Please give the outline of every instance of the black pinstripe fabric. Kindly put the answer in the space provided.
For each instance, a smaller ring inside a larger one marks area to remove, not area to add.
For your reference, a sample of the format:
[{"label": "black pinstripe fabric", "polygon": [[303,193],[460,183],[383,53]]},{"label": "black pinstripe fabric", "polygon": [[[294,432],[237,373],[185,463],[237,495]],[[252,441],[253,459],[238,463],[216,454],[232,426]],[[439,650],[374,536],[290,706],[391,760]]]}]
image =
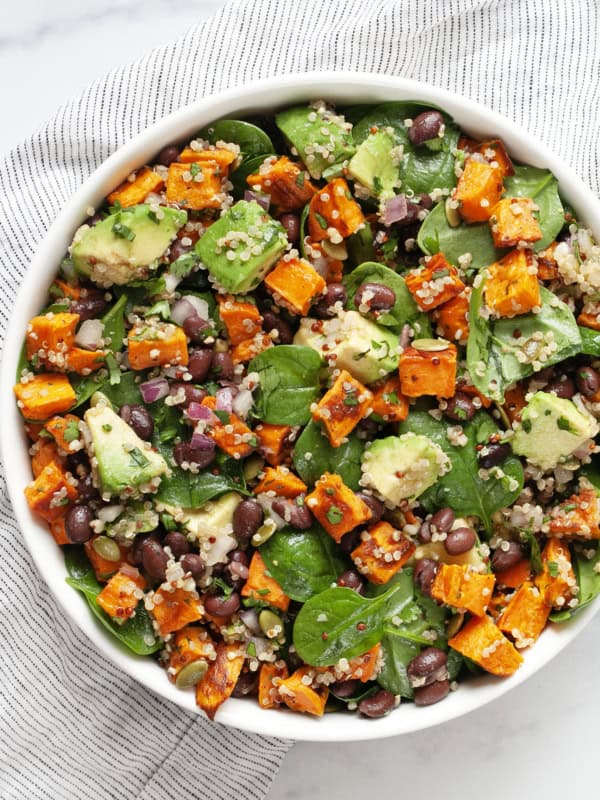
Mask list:
[{"label": "black pinstripe fabric", "polygon": [[[48,123],[0,162],[0,266],[2,277],[0,332],[3,336],[16,293],[34,250],[60,208],[82,181],[113,151],[155,120],[201,96],[252,79],[284,72],[332,69],[372,70],[428,81],[466,95],[516,119],[568,161],[597,191],[600,187],[598,98],[600,94],[599,6],[597,0],[441,0],[432,3],[415,0],[254,0],[230,3],[221,13],[179,39],[92,84],[80,97],[60,109]],[[81,633],[66,623],[32,564],[15,523],[3,486],[0,501],[0,799],[5,800],[100,800],[190,798],[263,798],[290,742],[243,734],[212,725],[152,696],[100,657]]]}]

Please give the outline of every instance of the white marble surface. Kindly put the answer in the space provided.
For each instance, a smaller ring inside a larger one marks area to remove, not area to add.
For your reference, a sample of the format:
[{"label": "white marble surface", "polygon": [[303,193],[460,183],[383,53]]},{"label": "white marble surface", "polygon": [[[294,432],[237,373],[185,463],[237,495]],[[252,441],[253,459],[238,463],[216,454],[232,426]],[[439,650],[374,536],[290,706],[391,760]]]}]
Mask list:
[{"label": "white marble surface", "polygon": [[[600,618],[596,619],[567,651],[525,684],[503,699],[468,716],[432,730],[405,737],[377,742],[337,745],[299,744],[289,753],[268,795],[271,800],[326,800],[374,796],[381,800],[401,797],[429,797],[468,800],[520,800],[534,796],[554,800],[577,796],[598,797],[597,781],[598,719],[600,708]],[[0,100],[4,111],[0,128],[0,153],[10,148],[36,128],[59,106],[103,73],[184,32],[189,27],[224,4],[218,0],[69,0],[20,0],[16,3],[3,2],[0,18]]]}]

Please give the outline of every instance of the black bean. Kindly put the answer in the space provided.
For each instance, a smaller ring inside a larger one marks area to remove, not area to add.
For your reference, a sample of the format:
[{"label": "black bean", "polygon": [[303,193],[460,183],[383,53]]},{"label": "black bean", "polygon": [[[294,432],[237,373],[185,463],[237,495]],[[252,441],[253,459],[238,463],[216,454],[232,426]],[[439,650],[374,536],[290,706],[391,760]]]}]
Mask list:
[{"label": "black bean", "polygon": [[187,369],[191,376],[193,381],[200,383],[204,381],[207,376],[211,366],[213,353],[212,349],[204,348],[196,348],[189,351],[189,359]]},{"label": "black bean", "polygon": [[417,535],[420,542],[424,544],[431,542],[432,536],[431,525],[429,520],[425,520],[420,527]]},{"label": "black bean", "polygon": [[452,509],[448,507],[446,507],[439,510],[431,517],[430,522],[431,526],[435,527],[437,532],[449,532],[455,520],[455,515]]},{"label": "black bean", "polygon": [[173,455],[175,462],[179,465],[185,463],[198,465],[199,468],[204,468],[213,462],[216,456],[216,449],[202,449],[192,448],[190,442],[180,442],[173,447]]},{"label": "black bean", "polygon": [[340,681],[330,684],[329,688],[333,695],[341,699],[346,699],[351,697],[356,694],[361,687],[361,682],[357,679],[351,679],[344,681]]},{"label": "black bean", "polygon": [[344,554],[348,555],[357,547],[358,547],[361,541],[361,530],[357,528],[343,535],[339,543],[340,549]]},{"label": "black bean", "polygon": [[236,612],[240,607],[240,597],[237,592],[233,592],[227,597],[220,595],[210,595],[204,599],[204,603],[205,609],[210,615],[220,617],[228,617]]},{"label": "black bean", "polygon": [[491,561],[491,568],[494,573],[502,572],[511,568],[517,564],[523,558],[523,553],[521,545],[515,541],[509,541],[505,544],[506,550],[500,545],[494,552]]},{"label": "black bean", "polygon": [[274,330],[276,330],[278,334],[275,340],[277,344],[287,345],[292,343],[293,339],[293,332],[291,326],[279,315],[272,311],[268,310],[263,313],[263,327],[266,332],[269,333]]},{"label": "black bean", "polygon": [[577,368],[576,377],[576,383],[578,391],[585,397],[591,397],[597,393],[600,389],[600,373],[596,370],[588,366]]},{"label": "black bean", "polygon": [[65,519],[65,530],[68,537],[71,542],[79,544],[89,541],[93,534],[93,530],[91,526],[94,516],[92,509],[87,505],[77,505],[72,507],[67,511]]},{"label": "black bean", "polygon": [[466,394],[458,391],[454,396],[447,401],[447,407],[444,413],[449,418],[459,422],[465,422],[470,420],[475,414],[475,408],[470,397]]},{"label": "black bean", "polygon": [[183,244],[181,239],[176,239],[172,244],[169,252],[168,259],[169,263],[172,263],[182,256],[187,254],[194,249],[194,245],[190,240],[190,244]]},{"label": "black bean", "polygon": [[206,566],[204,561],[199,554],[191,553],[187,553],[181,559],[180,564],[185,573],[190,573],[195,580],[199,580],[204,574]]},{"label": "black bean", "polygon": [[300,237],[300,220],[298,214],[286,213],[281,215],[279,221],[286,230],[288,240],[293,244],[298,244]]},{"label": "black bean", "polygon": [[332,318],[336,316],[336,312],[333,308],[334,304],[339,303],[344,306],[347,300],[347,292],[342,283],[330,283],[327,287],[325,293],[314,305],[311,310],[311,314],[322,319]]},{"label": "black bean", "polygon": [[142,565],[152,584],[156,584],[161,583],[165,580],[168,557],[162,546],[153,538],[148,538],[142,546],[141,555]]},{"label": "black bean", "polygon": [[433,206],[433,200],[429,194],[423,193],[419,195],[419,203],[423,209],[430,210]]},{"label": "black bean", "polygon": [[186,537],[180,531],[169,531],[166,535],[163,541],[164,546],[169,547],[175,559],[179,559],[191,551],[191,547]]},{"label": "black bean", "polygon": [[364,304],[371,310],[387,311],[393,307],[396,301],[396,295],[394,291],[383,284],[367,282],[360,285],[356,291],[354,298],[354,303],[357,308]]},{"label": "black bean", "polygon": [[384,504],[377,498],[372,495],[363,492],[359,492],[355,495],[366,504],[371,512],[372,515],[369,521],[370,525],[380,521],[385,510]]},{"label": "black bean", "polygon": [[138,404],[126,404],[120,407],[119,413],[121,417],[133,430],[141,439],[147,440],[151,440],[154,430],[154,422],[152,416],[145,406]]},{"label": "black bean", "polygon": [[430,705],[438,702],[444,699],[450,693],[450,684],[448,680],[443,680],[414,690],[414,699],[415,705],[420,706]]},{"label": "black bean", "polygon": [[355,590],[360,594],[364,594],[364,581],[358,572],[354,570],[346,570],[337,578],[337,586],[348,588]]},{"label": "black bean", "polygon": [[433,110],[429,110],[421,113],[412,120],[412,124],[408,129],[408,136],[413,145],[418,146],[429,140],[433,139],[438,136],[441,128],[444,123],[443,115],[439,111]]},{"label": "black bean", "polygon": [[459,527],[448,533],[444,542],[446,551],[451,555],[459,555],[467,552],[475,546],[477,540],[475,532],[472,528],[466,527]]},{"label": "black bean", "polygon": [[429,685],[435,681],[447,678],[447,654],[442,650],[436,647],[427,647],[411,660],[407,666],[407,675],[413,687],[419,687]]},{"label": "black bean", "polygon": [[231,695],[234,697],[240,698],[257,694],[258,688],[259,672],[258,670],[254,672],[249,671],[241,673]]},{"label": "black bean", "polygon": [[262,508],[255,500],[249,499],[241,501],[236,508],[233,515],[233,531],[234,535],[238,541],[243,544],[249,542],[251,538],[258,530],[263,523],[264,517],[264,513]]},{"label": "black bean", "polygon": [[98,489],[94,486],[93,479],[91,474],[86,474],[79,478],[77,484],[77,503],[85,503],[98,498],[99,494]]},{"label": "black bean", "polygon": [[381,690],[375,694],[362,700],[358,704],[358,712],[364,716],[371,718],[379,718],[388,714],[395,707],[395,696],[390,692],[386,690]]},{"label": "black bean", "polygon": [[484,447],[478,456],[479,465],[484,469],[489,469],[502,463],[511,455],[511,449],[508,444],[494,443],[490,443]]},{"label": "black bean", "polygon": [[226,566],[224,572],[224,577],[228,584],[236,587],[241,587],[248,577],[249,571],[248,569],[249,561],[247,554],[243,551],[238,549],[230,552],[228,555],[229,562]]},{"label": "black bean", "polygon": [[574,381],[569,377],[563,376],[560,378],[555,379],[549,383],[547,385],[544,389],[545,392],[554,393],[557,397],[565,399],[571,399],[576,392]]},{"label": "black bean", "polygon": [[214,375],[220,379],[227,380],[233,379],[234,375],[234,365],[231,356],[228,352],[214,352],[213,354],[211,368]]},{"label": "black bean", "polygon": [[173,144],[165,147],[160,151],[156,158],[156,163],[161,165],[167,167],[172,163],[178,160],[180,151],[180,147]]},{"label": "black bean", "polygon": [[300,530],[305,530],[311,527],[313,523],[312,516],[308,508],[304,503],[298,504],[298,498],[293,500],[285,498],[277,498],[272,505],[273,511],[284,519],[290,525]]},{"label": "black bean", "polygon": [[212,327],[211,323],[195,314],[192,314],[183,321],[183,329],[186,335],[193,343],[200,344],[204,341],[207,329],[213,328]]},{"label": "black bean", "polygon": [[134,540],[131,550],[131,559],[136,566],[142,566],[142,554],[147,541],[150,539],[154,540],[157,544],[161,545],[161,541],[158,530],[137,535]]},{"label": "black bean", "polygon": [[[71,300],[70,305],[70,309],[71,313],[80,315],[79,322],[99,317],[108,305],[103,292],[88,290],[87,295],[83,296],[76,300]],[[111,343],[115,345],[119,345],[122,343]]]},{"label": "black bean", "polygon": [[431,588],[437,572],[440,566],[434,560],[427,558],[416,560],[416,563],[413,572],[413,580],[416,586],[427,596],[431,596]]},{"label": "black bean", "polygon": [[207,396],[207,392],[203,389],[190,383],[181,381],[179,382],[174,382],[170,385],[169,394],[173,397],[183,392],[185,398],[182,404],[183,407],[187,407],[191,402],[200,403]]}]

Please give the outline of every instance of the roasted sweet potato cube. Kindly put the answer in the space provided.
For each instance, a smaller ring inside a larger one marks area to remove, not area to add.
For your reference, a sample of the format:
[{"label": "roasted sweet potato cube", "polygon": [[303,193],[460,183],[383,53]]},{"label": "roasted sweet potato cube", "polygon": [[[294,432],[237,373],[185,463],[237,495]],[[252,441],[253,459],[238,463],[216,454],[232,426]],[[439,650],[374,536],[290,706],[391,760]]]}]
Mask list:
[{"label": "roasted sweet potato cube", "polygon": [[517,564],[503,571],[496,573],[496,584],[505,587],[516,589],[522,584],[530,579],[531,573],[531,564],[530,560],[526,558],[522,558]]},{"label": "roasted sweet potato cube", "polygon": [[176,588],[170,592],[166,588],[160,587],[154,594],[152,599],[153,607],[150,613],[157,622],[161,636],[165,636],[181,629],[188,625],[201,619],[203,614],[202,604],[195,591],[190,592],[182,588]]},{"label": "roasted sweet potato cube", "polygon": [[291,161],[285,155],[278,158],[271,157],[265,160],[258,173],[252,174],[246,179],[249,186],[253,191],[258,191],[269,195],[272,203],[280,213],[292,211],[303,208],[311,199],[317,189],[310,181],[308,173],[298,164]]},{"label": "roasted sweet potato cube", "polygon": [[431,591],[431,597],[450,606],[468,611],[478,616],[483,616],[491,599],[496,577],[491,573],[476,573],[468,565],[450,564],[441,564],[436,574]]},{"label": "roasted sweet potato cube", "polygon": [[110,205],[118,205],[122,208],[126,208],[132,206],[143,203],[148,195],[153,192],[157,192],[161,191],[164,185],[164,181],[158,174],[148,167],[143,167],[134,174],[132,180],[127,179],[116,189],[108,195],[107,199]]},{"label": "roasted sweet potato cube", "polygon": [[260,423],[254,428],[254,432],[258,440],[258,450],[261,456],[272,466],[277,466],[283,462],[289,450],[289,438],[292,431],[291,426],[265,423]]},{"label": "roasted sweet potato cube", "polygon": [[60,459],[58,453],[58,449],[55,441],[48,439],[40,438],[36,443],[32,449],[32,455],[31,462],[33,475],[36,479],[46,466],[51,463],[55,463],[60,469]]},{"label": "roasted sweet potato cube", "polygon": [[598,331],[600,331],[600,304],[592,301],[585,303],[581,312],[577,318],[578,325]]},{"label": "roasted sweet potato cube", "polygon": [[533,583],[525,581],[512,596],[497,623],[499,629],[513,639],[517,648],[522,649],[534,644],[546,625],[551,609],[545,602],[542,593]]},{"label": "roasted sweet potato cube", "polygon": [[499,676],[508,676],[513,674],[521,665],[523,658],[513,645],[502,633],[488,616],[472,617],[461,629],[457,634],[448,641],[449,646],[482,667],[486,671]]},{"label": "roasted sweet potato cube", "polygon": [[130,331],[128,337],[128,357],[132,369],[139,370],[168,365],[174,366],[187,365],[189,359],[187,345],[187,339],[183,329],[171,323],[155,323],[151,326],[143,321],[135,325]]},{"label": "roasted sweet potato cube", "polygon": [[51,285],[49,292],[50,296],[57,299],[66,298],[75,300],[79,300],[81,296],[81,291],[78,285],[70,283],[57,277]]},{"label": "roasted sweet potato cube", "polygon": [[245,340],[236,345],[231,351],[231,355],[234,365],[248,362],[266,349],[273,345],[273,341],[270,336],[264,333],[260,332],[250,339]]},{"label": "roasted sweet potato cube", "polygon": [[437,326],[437,333],[452,342],[457,342],[462,345],[466,345],[469,333],[469,317],[470,289],[467,288],[462,292],[439,307],[432,314]]},{"label": "roasted sweet potato cube", "polygon": [[514,175],[514,167],[503,142],[499,138],[481,143],[472,150],[481,154],[493,167],[498,166],[502,172],[503,177]]},{"label": "roasted sweet potato cube", "polygon": [[[223,450],[229,455],[237,459],[246,457],[253,451],[257,441],[255,435],[236,414],[219,411],[219,415],[227,421],[224,421],[216,416],[207,424],[206,433]],[[216,397],[210,396],[203,399],[202,404],[214,412],[216,408]]]},{"label": "roasted sweet potato cube", "polygon": [[479,161],[469,156],[465,162],[463,171],[459,179],[455,191],[454,198],[459,201],[459,212],[463,220],[468,223],[484,221],[489,219],[493,208],[500,199],[504,190],[503,183],[503,173],[500,167],[494,167],[490,164]]},{"label": "roasted sweet potato cube", "polygon": [[359,205],[353,198],[346,181],[342,178],[336,178],[312,196],[310,203],[308,221],[308,231],[312,241],[317,242],[328,239],[333,243],[338,243],[354,233],[365,223],[365,218]]},{"label": "roasted sweet potato cube", "polygon": [[146,582],[137,569],[129,565],[121,569],[113,575],[96,599],[101,608],[113,619],[124,621],[133,616],[141,598]]},{"label": "roasted sweet potato cube", "polygon": [[228,175],[231,166],[238,157],[234,151],[226,148],[218,148],[210,145],[207,149],[196,150],[191,147],[186,147],[180,154],[178,158],[178,163],[182,164],[201,163],[210,162],[216,164],[220,169],[220,175]]},{"label": "roasted sweet potato cube", "polygon": [[26,352],[28,360],[37,356],[41,363],[47,364],[60,369],[64,364],[65,353],[74,345],[75,332],[79,319],[79,315],[66,312],[49,312],[42,315],[34,317],[27,326],[26,341]]},{"label": "roasted sweet potato cube", "polygon": [[289,678],[281,680],[278,687],[278,693],[281,700],[292,710],[319,716],[323,715],[329,692],[328,688],[321,686],[317,688],[306,683],[304,679],[315,672],[310,666],[299,667]]},{"label": "roasted sweet potato cube", "polygon": [[73,347],[66,353],[66,360],[65,371],[72,372],[83,375],[88,375],[102,367],[105,363],[106,357],[106,353],[101,350],[92,351],[77,347]]},{"label": "roasted sweet potato cube", "polygon": [[75,451],[69,446],[81,438],[79,427],[80,420],[77,416],[70,414],[63,416],[56,416],[49,420],[46,426],[47,431],[51,434],[59,448],[69,454]]},{"label": "roasted sweet potato cube", "polygon": [[570,538],[586,540],[595,539],[600,539],[600,513],[597,496],[594,489],[581,488],[578,493],[574,494],[565,501],[554,507],[550,513],[549,529],[551,536],[561,538]]},{"label": "roasted sweet potato cube", "polygon": [[401,392],[399,375],[392,375],[372,386],[373,396],[370,407],[375,417],[387,422],[397,422],[405,420],[408,415],[409,407],[408,402]]},{"label": "roasted sweet potato cube", "polygon": [[287,666],[284,661],[273,663],[263,662],[260,668],[258,694],[258,702],[260,707],[266,709],[278,707],[281,703],[278,692],[278,687],[281,681],[288,678],[289,674]]},{"label": "roasted sweet potato cube", "polygon": [[238,643],[232,644],[220,643],[217,647],[217,657],[210,665],[202,680],[196,685],[196,703],[207,715],[212,721],[218,709],[231,695],[241,673],[245,658],[243,651]]},{"label": "roasted sweet potato cube", "polygon": [[277,305],[285,308],[294,314],[305,316],[314,300],[322,294],[326,287],[325,281],[306,259],[289,256],[284,256],[267,276],[264,281],[265,285],[272,295]]},{"label": "roasted sweet potato cube", "polygon": [[343,535],[371,518],[372,513],[367,505],[355,492],[345,485],[339,475],[325,472],[316,483],[313,492],[306,497],[306,504],[322,526],[335,541],[339,543]]},{"label": "roasted sweet potato cube", "polygon": [[535,583],[542,594],[545,603],[550,607],[563,607],[572,596],[577,583],[572,564],[569,548],[566,543],[557,538],[551,537],[547,541],[542,554],[543,571],[536,576]]},{"label": "roasted sweet potato cube", "polygon": [[351,556],[359,572],[367,577],[370,582],[378,584],[386,584],[412,556],[416,548],[413,542],[403,533],[384,520],[372,526],[361,534],[361,543],[352,551]]},{"label": "roasted sweet potato cube", "polygon": [[441,398],[449,398],[455,395],[456,389],[456,375],[457,353],[456,345],[448,343],[444,349],[417,349],[414,345],[404,349],[400,356],[399,365],[399,373],[402,393],[407,397],[434,396]]},{"label": "roasted sweet potato cube", "polygon": [[492,404],[491,400],[483,395],[473,384],[467,382],[463,379],[459,378],[456,385],[456,393],[460,392],[474,398],[478,398],[481,403],[481,406],[485,408],[490,408]]},{"label": "roasted sweet potato cube", "polygon": [[232,345],[237,345],[244,341],[253,337],[262,330],[262,317],[255,303],[241,299],[237,299],[231,295],[219,295],[218,300],[220,318],[225,326]]},{"label": "roasted sweet potato cube", "polygon": [[264,469],[261,479],[254,489],[255,494],[270,492],[274,492],[276,495],[288,498],[295,498],[307,491],[307,485],[298,477],[285,466],[279,466],[275,468],[269,467]]},{"label": "roasted sweet potato cube", "polygon": [[266,565],[259,552],[257,550],[252,557],[250,564],[248,578],[240,593],[244,597],[252,597],[256,599],[261,600],[285,612],[289,605],[290,599],[283,591],[280,585],[268,572]]},{"label": "roasted sweet potato cube", "polygon": [[170,680],[176,683],[177,677],[183,668],[196,661],[203,660],[209,663],[215,659],[217,654],[214,642],[205,628],[201,626],[187,626],[176,632],[170,643],[169,665],[168,674]]},{"label": "roasted sweet potato cube", "polygon": [[216,209],[220,208],[224,198],[222,186],[223,173],[219,165],[214,161],[207,161],[200,163],[172,163],[169,167],[166,185],[166,198],[169,203],[176,203],[187,209],[193,210]]},{"label": "roasted sweet potato cube", "polygon": [[533,213],[536,208],[535,203],[529,198],[511,197],[500,200],[494,207],[489,222],[494,244],[496,248],[516,247],[520,242],[533,243],[542,239],[542,232],[538,222]]},{"label": "roasted sweet potato cube", "polygon": [[498,317],[512,317],[527,313],[541,305],[540,285],[537,278],[537,270],[532,252],[524,249],[517,249],[510,252],[499,261],[488,268],[488,277],[485,284],[485,301],[490,310]]},{"label": "roasted sweet potato cube", "polygon": [[321,399],[312,414],[313,420],[322,422],[332,447],[339,447],[348,435],[366,414],[372,400],[372,394],[368,389],[345,370],[342,370],[332,386]]},{"label": "roasted sweet potato cube", "polygon": [[24,491],[27,502],[32,511],[50,522],[64,515],[68,507],[77,496],[77,491],[70,478],[56,462],[52,461],[45,466],[35,480],[26,487]]},{"label": "roasted sweet potato cube", "polygon": [[17,404],[23,416],[27,419],[37,421],[43,421],[54,415],[67,411],[76,403],[76,395],[66,375],[40,374],[25,383],[17,383],[14,388],[14,392],[17,398]]},{"label": "roasted sweet potato cube", "polygon": [[101,582],[105,582],[125,564],[127,564],[131,549],[119,544],[120,556],[119,561],[111,561],[102,557],[94,547],[94,543],[98,536],[94,536],[92,539],[85,543],[84,547],[88,558],[94,570],[97,580]]},{"label": "roasted sweet potato cube", "polygon": [[559,272],[558,267],[554,253],[558,243],[555,241],[548,246],[545,250],[537,252],[538,274],[538,279],[544,281],[551,281],[556,280],[559,276]]},{"label": "roasted sweet potato cube", "polygon": [[71,541],[66,533],[65,518],[64,516],[50,522],[49,523],[50,531],[56,544],[60,546],[71,544]]},{"label": "roasted sweet potato cube", "polygon": [[437,253],[431,257],[424,267],[408,272],[405,277],[406,285],[420,309],[427,312],[432,310],[442,305],[458,295],[465,289],[465,285],[459,277],[457,269],[447,261],[442,253]]}]

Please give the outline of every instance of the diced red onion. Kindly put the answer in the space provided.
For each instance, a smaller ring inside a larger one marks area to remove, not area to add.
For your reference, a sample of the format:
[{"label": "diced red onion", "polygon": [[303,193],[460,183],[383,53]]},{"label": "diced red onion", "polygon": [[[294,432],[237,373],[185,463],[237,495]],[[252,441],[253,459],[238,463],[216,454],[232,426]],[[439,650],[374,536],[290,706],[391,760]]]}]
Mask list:
[{"label": "diced red onion", "polygon": [[124,509],[123,505],[117,504],[112,504],[114,505],[105,506],[99,509],[97,513],[98,519],[105,523],[110,523],[114,522]]},{"label": "diced red onion", "polygon": [[168,381],[164,378],[155,378],[139,385],[140,392],[145,403],[152,403],[167,396],[169,393],[169,386]]},{"label": "diced red onion", "polygon": [[208,320],[209,314],[208,303],[201,298],[196,297],[192,295],[185,295],[171,307],[171,317],[176,324],[182,325],[187,318],[195,315],[204,320]]},{"label": "diced red onion", "polygon": [[384,225],[388,226],[396,222],[402,221],[408,214],[408,206],[406,196],[403,194],[399,194],[385,201],[383,209],[382,220]]},{"label": "diced red onion", "polygon": [[265,517],[271,517],[278,530],[286,527],[289,523],[280,516],[280,515],[273,511],[272,506],[273,502],[278,498],[269,496],[265,493],[260,493],[253,498],[259,503],[265,513]]},{"label": "diced red onion", "polygon": [[229,413],[233,412],[233,390],[229,387],[224,387],[216,390],[216,410],[223,411]]},{"label": "diced red onion", "polygon": [[183,279],[169,272],[167,272],[163,275],[165,283],[165,288],[168,294],[172,294]]},{"label": "diced red onion", "polygon": [[254,201],[260,205],[265,211],[268,211],[270,206],[270,196],[262,193],[256,192],[247,189],[244,193],[244,200],[248,202]]},{"label": "diced red onion", "polygon": [[240,418],[245,419],[247,416],[253,404],[253,396],[249,389],[241,389],[237,394],[233,400],[232,407],[234,413]]},{"label": "diced red onion", "polygon": [[97,319],[88,319],[82,323],[75,337],[75,343],[80,347],[87,350],[94,351],[100,349],[103,334],[104,326],[101,320]]},{"label": "diced red onion", "polygon": [[194,295],[186,295],[181,298],[192,305],[198,317],[203,320],[208,320],[210,316],[209,311],[209,307],[207,301]]},{"label": "diced red onion", "polygon": [[256,610],[250,607],[249,609],[239,610],[238,615],[250,632],[258,636],[261,634],[261,629],[258,620],[258,616]]},{"label": "diced red onion", "polygon": [[266,654],[271,652],[272,648],[272,644],[266,639],[262,637],[254,636],[250,640],[254,645],[257,659],[260,659],[261,655]]},{"label": "diced red onion", "polygon": [[209,451],[214,451],[216,446],[214,441],[210,438],[204,434],[194,432],[191,438],[190,443],[191,448],[195,450],[199,450],[204,452]]},{"label": "diced red onion", "polygon": [[186,416],[193,421],[210,421],[214,419],[214,414],[210,409],[197,402],[190,402],[186,409]]},{"label": "diced red onion", "polygon": [[135,579],[139,578],[140,576],[139,570],[135,567],[125,562],[120,567],[119,571],[123,574],[130,578]]}]

